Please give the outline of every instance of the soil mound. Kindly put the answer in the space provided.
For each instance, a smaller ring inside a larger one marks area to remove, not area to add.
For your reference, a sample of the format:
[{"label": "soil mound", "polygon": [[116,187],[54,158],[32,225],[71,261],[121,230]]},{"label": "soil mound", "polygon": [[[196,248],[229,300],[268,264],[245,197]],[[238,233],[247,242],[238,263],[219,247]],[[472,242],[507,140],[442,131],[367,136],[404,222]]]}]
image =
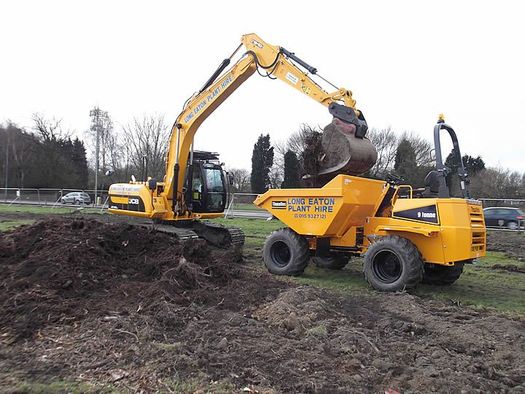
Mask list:
[{"label": "soil mound", "polygon": [[182,244],[171,236],[123,223],[109,224],[90,219],[50,219],[0,235],[0,281],[2,288],[0,295],[0,313],[3,317],[0,329],[8,332],[18,339],[31,336],[42,327],[50,323],[76,321],[89,314],[107,314],[125,304],[135,304],[136,299],[144,299],[144,307],[152,307],[150,300],[160,293],[171,301],[182,304],[190,302],[188,291],[208,288],[225,283],[236,274],[237,268],[233,263],[237,257],[222,251],[211,250],[203,240]]},{"label": "soil mound", "polygon": [[307,288],[297,288],[288,290],[281,293],[274,301],[263,306],[254,313],[254,317],[267,322],[272,326],[281,327],[293,332],[300,334],[311,328],[318,321],[330,315],[334,311],[323,298],[323,290]]}]

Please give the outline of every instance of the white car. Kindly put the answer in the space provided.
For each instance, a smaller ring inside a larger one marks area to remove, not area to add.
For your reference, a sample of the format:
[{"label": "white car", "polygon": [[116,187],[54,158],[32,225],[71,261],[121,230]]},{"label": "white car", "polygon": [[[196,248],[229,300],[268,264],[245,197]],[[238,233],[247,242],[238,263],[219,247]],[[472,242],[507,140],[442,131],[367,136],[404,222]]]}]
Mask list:
[{"label": "white car", "polygon": [[91,204],[91,199],[89,195],[87,193],[83,192],[71,192],[61,197],[61,203],[64,204],[68,203],[69,204],[81,205],[82,204]]}]

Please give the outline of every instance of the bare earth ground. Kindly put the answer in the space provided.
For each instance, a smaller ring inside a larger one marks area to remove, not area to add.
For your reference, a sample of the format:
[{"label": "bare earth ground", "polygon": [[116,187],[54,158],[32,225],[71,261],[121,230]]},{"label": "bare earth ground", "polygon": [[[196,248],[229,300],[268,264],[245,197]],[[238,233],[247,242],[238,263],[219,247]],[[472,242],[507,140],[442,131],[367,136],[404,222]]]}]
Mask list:
[{"label": "bare earth ground", "polygon": [[122,223],[101,223],[92,219],[56,218],[0,234],[0,385],[6,391],[31,391],[32,383],[82,382],[81,391],[92,390],[191,392],[201,390],[232,392],[245,388],[265,392],[382,392],[389,389],[405,392],[525,392],[525,320],[421,298],[408,294],[347,295],[279,280],[239,261],[239,256],[210,248],[200,242],[182,246],[167,235],[154,233]]}]

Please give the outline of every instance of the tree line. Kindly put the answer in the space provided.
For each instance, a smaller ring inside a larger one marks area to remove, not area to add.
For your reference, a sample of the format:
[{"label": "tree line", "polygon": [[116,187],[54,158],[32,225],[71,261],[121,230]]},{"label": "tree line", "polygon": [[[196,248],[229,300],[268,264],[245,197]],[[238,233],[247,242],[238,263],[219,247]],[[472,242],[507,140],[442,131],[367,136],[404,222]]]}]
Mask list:
[{"label": "tree line", "polygon": [[98,190],[107,189],[112,183],[129,180],[133,174],[138,179],[143,179],[147,175],[163,179],[167,144],[170,130],[162,116],[148,115],[134,119],[117,129],[108,113],[95,106],[89,113],[91,120],[90,127],[83,133],[84,141],[77,137],[71,138],[72,131],[64,129],[61,121],[38,114],[32,115],[32,125],[28,130],[9,121],[4,125],[0,125],[0,187],[25,188],[52,188],[93,189],[95,185],[95,172],[97,168]]},{"label": "tree line", "polygon": [[48,120],[36,113],[33,117],[34,127],[33,132],[29,132],[10,122],[5,125],[0,125],[0,154],[3,159],[0,164],[1,182],[2,187],[31,188],[86,188],[88,180],[88,170],[85,147],[83,142],[77,138],[72,139],[69,134],[61,128],[61,122],[56,120]]},{"label": "tree line", "polygon": [[[298,131],[294,133],[285,141],[271,144],[269,135],[260,135],[253,149],[251,174],[245,169],[231,169],[234,190],[242,192],[262,193],[270,188],[290,188],[301,187],[303,175],[309,174],[307,156],[319,154],[308,150],[312,140],[316,141],[320,140],[321,130],[304,124]],[[377,179],[385,179],[392,175],[400,179],[403,183],[411,185],[415,188],[424,187],[426,174],[435,169],[434,147],[430,142],[412,133],[405,132],[400,134],[395,133],[390,127],[383,129],[370,129],[368,137],[377,149],[378,157],[375,165],[362,176]],[[470,191],[474,198],[508,198],[525,199],[525,174],[501,168],[486,167],[482,157],[466,154],[461,157],[470,179]],[[449,168],[447,183],[453,195],[459,196],[459,181],[456,175],[459,164],[454,153],[450,152],[445,161],[445,165]]]},{"label": "tree line", "polygon": [[[146,175],[163,179],[170,129],[161,115],[147,115],[137,118],[117,128],[108,113],[95,106],[89,113],[91,121],[89,129],[84,132],[84,141],[71,137],[72,131],[63,129],[61,121],[36,114],[32,117],[32,126],[28,131],[11,122],[0,126],[0,183],[1,187],[34,188],[63,188],[90,189],[94,188],[95,170],[98,166],[98,189],[107,189],[112,183],[126,181],[134,175],[139,179],[145,179]],[[229,170],[234,192],[262,193],[269,188],[292,188],[301,187],[303,177],[311,171],[308,159],[321,153],[310,148],[320,141],[322,130],[304,124],[286,140],[272,143],[269,134],[261,134],[253,146],[251,170],[234,168]],[[426,140],[412,133],[396,133],[390,128],[369,130],[368,136],[378,151],[377,163],[363,177],[385,179],[392,174],[415,187],[423,187],[425,176],[435,167],[435,160],[432,156],[433,146]],[[467,154],[462,157],[471,180],[470,188],[474,198],[525,198],[525,174],[500,168],[486,167],[482,157]],[[458,164],[451,153],[446,159],[446,164],[451,170],[447,180],[453,192],[457,193],[459,188],[455,176]]]}]

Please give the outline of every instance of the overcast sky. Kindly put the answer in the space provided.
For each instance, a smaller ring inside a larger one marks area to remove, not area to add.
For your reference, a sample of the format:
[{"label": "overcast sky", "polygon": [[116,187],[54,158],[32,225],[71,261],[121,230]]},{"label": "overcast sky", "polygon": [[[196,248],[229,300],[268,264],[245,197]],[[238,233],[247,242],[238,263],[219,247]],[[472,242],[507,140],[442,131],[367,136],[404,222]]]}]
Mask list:
[{"label": "overcast sky", "polygon": [[[433,127],[440,111],[457,131],[463,153],[482,156],[488,165],[525,171],[525,6],[519,1],[290,1],[86,1],[0,1],[0,123],[9,119],[22,126],[31,127],[31,113],[37,112],[63,119],[63,125],[80,136],[89,126],[89,111],[95,104],[109,112],[117,127],[142,114],[162,114],[170,125],[180,111],[185,100],[205,82],[223,58],[227,57],[239,43],[242,34],[254,32],[269,43],[285,47],[316,67],[322,75],[338,85],[352,90],[371,127],[391,127],[400,133],[407,129],[431,141]],[[227,167],[250,167],[253,144],[260,133],[270,133],[272,140],[284,140],[303,123],[325,126],[332,119],[325,108],[277,80],[273,81],[255,74],[205,121],[196,136],[196,149],[219,151]]]}]

